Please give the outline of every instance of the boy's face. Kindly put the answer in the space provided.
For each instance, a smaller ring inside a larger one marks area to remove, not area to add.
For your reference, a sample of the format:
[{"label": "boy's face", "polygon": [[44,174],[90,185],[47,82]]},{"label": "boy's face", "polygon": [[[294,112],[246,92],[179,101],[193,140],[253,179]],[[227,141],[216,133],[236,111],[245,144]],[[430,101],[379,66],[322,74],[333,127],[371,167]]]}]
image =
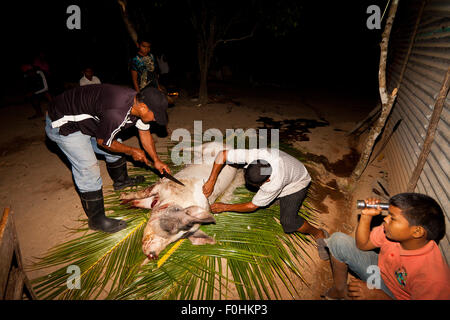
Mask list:
[{"label": "boy's face", "polygon": [[403,215],[402,211],[400,208],[390,205],[389,208],[388,215],[384,219],[384,223],[383,225],[386,237],[391,240],[400,242],[412,239],[413,237],[412,235],[414,231],[415,227],[410,225],[409,223]]},{"label": "boy's face", "polygon": [[151,46],[152,45],[148,42],[144,41],[139,44],[139,53],[144,56],[149,54]]},{"label": "boy's face", "polygon": [[85,77],[90,80],[92,80],[93,76],[93,70],[90,68],[86,68],[84,72]]}]

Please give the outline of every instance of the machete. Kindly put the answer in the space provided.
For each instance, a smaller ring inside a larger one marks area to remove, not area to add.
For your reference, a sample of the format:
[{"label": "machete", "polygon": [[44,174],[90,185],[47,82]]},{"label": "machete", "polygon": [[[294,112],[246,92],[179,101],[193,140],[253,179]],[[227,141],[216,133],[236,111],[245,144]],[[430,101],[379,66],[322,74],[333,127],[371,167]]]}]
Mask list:
[{"label": "machete", "polygon": [[185,186],[182,182],[177,179],[170,174],[164,170],[163,176],[168,179],[174,182],[183,186]]}]

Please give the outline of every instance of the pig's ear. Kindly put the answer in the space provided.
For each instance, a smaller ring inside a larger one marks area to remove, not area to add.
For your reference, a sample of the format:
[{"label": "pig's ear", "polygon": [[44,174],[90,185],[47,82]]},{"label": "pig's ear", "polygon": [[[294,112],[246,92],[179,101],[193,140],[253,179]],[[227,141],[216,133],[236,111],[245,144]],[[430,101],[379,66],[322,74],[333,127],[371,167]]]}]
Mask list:
[{"label": "pig's ear", "polygon": [[185,213],[195,219],[197,223],[215,223],[215,220],[212,214],[204,209],[200,207],[196,206],[191,206],[185,209]]},{"label": "pig's ear", "polygon": [[202,231],[200,230],[198,230],[192,234],[188,236],[188,238],[194,246],[195,245],[214,244],[215,244],[215,240]]}]

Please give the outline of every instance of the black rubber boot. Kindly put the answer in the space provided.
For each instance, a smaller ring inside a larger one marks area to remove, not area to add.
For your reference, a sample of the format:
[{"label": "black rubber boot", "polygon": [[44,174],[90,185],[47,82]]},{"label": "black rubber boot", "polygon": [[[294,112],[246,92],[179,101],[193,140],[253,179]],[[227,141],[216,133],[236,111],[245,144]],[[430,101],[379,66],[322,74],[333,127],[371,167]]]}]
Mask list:
[{"label": "black rubber boot", "polygon": [[109,233],[114,233],[119,231],[123,229],[127,226],[126,222],[121,220],[112,219],[105,216],[104,203],[102,189],[91,192],[81,193],[81,200],[83,208],[88,218],[88,225],[90,229],[94,230],[98,230]]},{"label": "black rubber boot", "polygon": [[125,188],[129,186],[134,186],[143,183],[145,180],[144,176],[140,175],[135,177],[129,178],[127,171],[126,161],[125,157],[121,157],[120,159],[115,162],[111,163],[106,162],[107,170],[114,183],[113,182],[113,186],[114,190],[120,190]]}]

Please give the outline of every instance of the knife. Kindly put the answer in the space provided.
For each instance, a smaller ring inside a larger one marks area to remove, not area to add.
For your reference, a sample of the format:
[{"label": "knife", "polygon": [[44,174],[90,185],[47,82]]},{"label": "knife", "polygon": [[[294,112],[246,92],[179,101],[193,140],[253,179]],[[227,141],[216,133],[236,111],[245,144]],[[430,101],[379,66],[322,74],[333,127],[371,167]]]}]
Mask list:
[{"label": "knife", "polygon": [[162,171],[164,172],[163,175],[164,177],[174,182],[183,186],[185,186],[182,182],[177,179],[170,174],[164,170]]}]

